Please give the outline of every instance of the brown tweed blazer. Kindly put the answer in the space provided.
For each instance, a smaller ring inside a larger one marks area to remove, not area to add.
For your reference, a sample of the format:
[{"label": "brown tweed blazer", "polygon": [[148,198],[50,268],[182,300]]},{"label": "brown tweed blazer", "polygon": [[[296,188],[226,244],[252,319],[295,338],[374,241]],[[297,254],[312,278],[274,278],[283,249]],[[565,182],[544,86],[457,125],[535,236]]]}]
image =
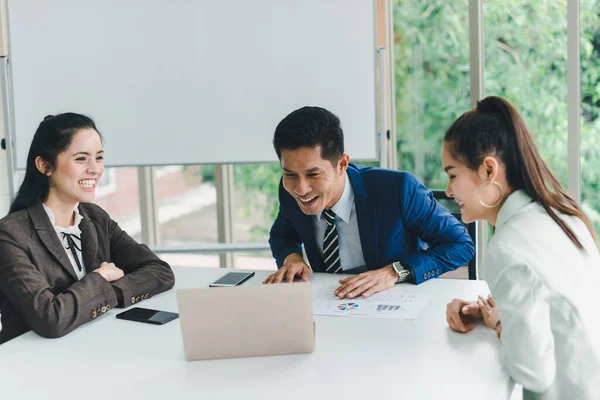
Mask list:
[{"label": "brown tweed blazer", "polygon": [[[41,203],[27,209],[12,213],[0,220],[0,308],[2,328],[0,332],[0,344],[32,329],[41,336],[52,338],[63,336],[79,326],[100,316],[113,307],[127,307],[153,295],[171,289],[174,284],[174,275],[169,265],[161,260],[144,245],[137,243],[112,220],[105,211],[95,204],[80,203],[79,210],[83,218],[80,224],[83,259],[87,274],[78,281],[72,265]],[[124,277],[109,284],[100,274],[91,272],[103,262],[112,262],[126,273]]]}]

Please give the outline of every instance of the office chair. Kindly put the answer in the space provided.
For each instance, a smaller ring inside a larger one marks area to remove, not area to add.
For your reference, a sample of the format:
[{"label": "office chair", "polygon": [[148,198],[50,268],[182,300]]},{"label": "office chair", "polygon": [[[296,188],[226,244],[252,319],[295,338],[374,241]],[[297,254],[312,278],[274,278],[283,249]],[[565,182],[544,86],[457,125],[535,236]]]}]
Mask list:
[{"label": "office chair", "polygon": [[[469,280],[477,280],[476,261],[476,254],[474,254],[473,258],[469,261],[468,266],[468,276]],[[476,250],[477,249],[475,221],[467,224],[463,223],[467,229],[468,232],[473,241]],[[439,201],[448,201],[453,200],[447,196],[443,190],[432,190],[434,197]],[[460,221],[462,222],[460,212],[451,212],[452,215]]]}]

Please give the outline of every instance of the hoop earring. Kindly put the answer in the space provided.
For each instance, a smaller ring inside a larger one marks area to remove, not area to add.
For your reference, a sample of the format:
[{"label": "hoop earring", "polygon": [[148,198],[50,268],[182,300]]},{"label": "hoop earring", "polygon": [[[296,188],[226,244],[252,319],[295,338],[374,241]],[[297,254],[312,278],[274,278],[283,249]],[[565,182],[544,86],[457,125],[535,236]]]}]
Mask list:
[{"label": "hoop earring", "polygon": [[[481,205],[486,208],[493,208],[499,205],[501,202],[504,196],[504,192],[502,186],[496,181],[489,181],[482,184],[477,188],[476,193],[478,200]],[[487,184],[492,184],[497,186],[500,190],[500,198],[497,202],[492,205],[487,204],[481,199],[480,192],[484,185],[486,185]]]}]

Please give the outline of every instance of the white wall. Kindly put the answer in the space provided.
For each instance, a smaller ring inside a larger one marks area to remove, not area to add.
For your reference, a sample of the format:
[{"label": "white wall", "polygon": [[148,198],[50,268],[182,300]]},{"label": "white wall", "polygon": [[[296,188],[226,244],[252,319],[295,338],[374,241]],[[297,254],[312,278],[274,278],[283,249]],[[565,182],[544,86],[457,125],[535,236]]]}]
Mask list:
[{"label": "white wall", "polygon": [[[7,214],[10,206],[10,198],[9,191],[8,176],[7,171],[8,171],[6,150],[0,149],[0,218]],[[0,139],[5,138],[4,125],[3,111],[2,103],[2,99],[0,95]]]},{"label": "white wall", "polygon": [[6,159],[6,152],[0,150],[0,217],[5,216],[8,212],[10,204],[10,200],[8,184],[7,168]]}]

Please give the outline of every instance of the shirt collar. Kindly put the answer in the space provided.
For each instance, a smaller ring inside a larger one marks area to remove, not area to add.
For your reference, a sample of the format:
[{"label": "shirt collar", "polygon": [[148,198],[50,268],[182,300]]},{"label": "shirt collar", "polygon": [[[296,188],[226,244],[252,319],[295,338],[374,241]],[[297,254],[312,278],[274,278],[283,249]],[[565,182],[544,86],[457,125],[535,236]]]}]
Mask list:
[{"label": "shirt collar", "polygon": [[78,232],[79,230],[78,226],[80,222],[81,222],[83,218],[79,211],[78,206],[78,202],[75,206],[74,210],[75,216],[73,225],[69,227],[63,227],[55,225],[55,217],[51,209],[42,202],[43,207],[47,214],[53,227],[59,232],[64,232],[69,233]]},{"label": "shirt collar", "polygon": [[496,228],[504,224],[515,214],[522,208],[534,200],[523,190],[519,189],[509,195],[500,209],[496,221]]},{"label": "shirt collar", "polygon": [[[340,198],[331,209],[337,216],[345,222],[349,224],[353,203],[354,205],[354,192],[352,186],[349,182],[349,178],[347,173],[346,173],[343,192]],[[318,220],[320,220],[322,212],[317,215]]]}]

